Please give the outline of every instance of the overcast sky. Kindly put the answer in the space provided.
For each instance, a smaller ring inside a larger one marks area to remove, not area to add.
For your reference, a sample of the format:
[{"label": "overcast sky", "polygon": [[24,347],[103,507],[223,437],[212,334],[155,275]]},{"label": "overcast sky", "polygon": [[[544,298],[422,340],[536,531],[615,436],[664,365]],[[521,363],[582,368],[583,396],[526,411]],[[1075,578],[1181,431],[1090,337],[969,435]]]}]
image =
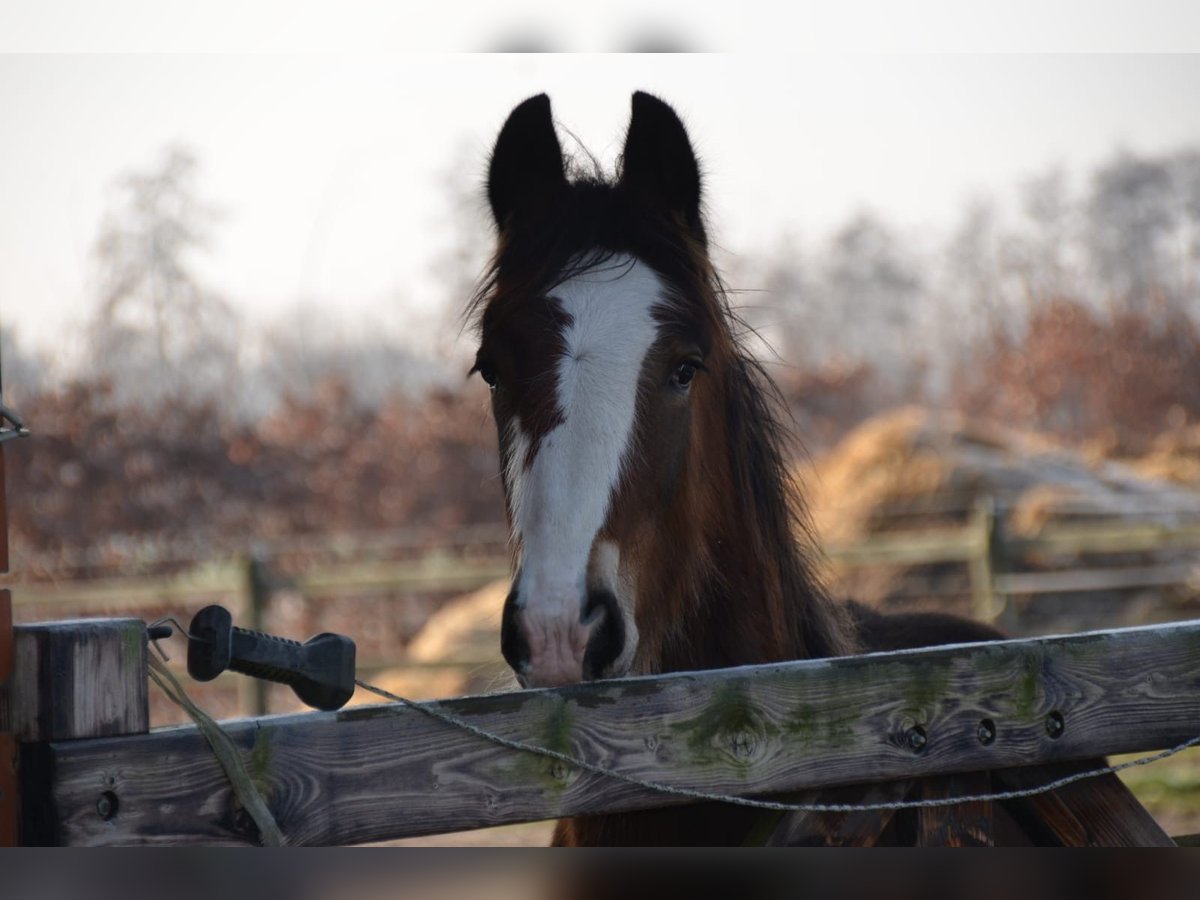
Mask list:
[{"label": "overcast sky", "polygon": [[44,347],[89,311],[92,242],[116,175],[152,163],[170,141],[192,146],[201,162],[200,193],[225,213],[201,273],[253,319],[265,320],[300,298],[336,306],[341,316],[395,320],[397,305],[426,304],[436,295],[429,275],[434,256],[453,239],[445,213],[444,172],[457,160],[466,179],[479,181],[490,145],[512,104],[538,91],[550,93],[558,120],[608,163],[618,153],[632,90],[649,89],[673,103],[685,119],[704,162],[716,239],[733,253],[775,244],[782,234],[820,235],[864,207],[910,229],[949,228],[966,199],[980,192],[1003,196],[1024,177],[1059,163],[1080,174],[1121,147],[1149,153],[1200,143],[1200,56],[801,56],[764,53],[705,56],[2,56],[0,69],[0,323]]}]

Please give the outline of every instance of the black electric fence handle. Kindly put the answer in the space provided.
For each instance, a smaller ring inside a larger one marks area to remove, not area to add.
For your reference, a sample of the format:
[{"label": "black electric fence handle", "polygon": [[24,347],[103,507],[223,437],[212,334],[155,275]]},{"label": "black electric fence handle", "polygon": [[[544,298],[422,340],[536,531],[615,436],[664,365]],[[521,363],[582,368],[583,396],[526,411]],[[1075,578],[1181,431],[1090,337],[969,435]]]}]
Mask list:
[{"label": "black electric fence handle", "polygon": [[227,669],[261,679],[288,685],[305,704],[323,710],[338,710],[351,698],[355,689],[355,643],[346,636],[330,633],[318,634],[302,644],[296,641],[233,626],[230,612],[219,605],[210,605],[200,610],[192,620],[188,632],[188,673],[197,681],[210,681]]}]

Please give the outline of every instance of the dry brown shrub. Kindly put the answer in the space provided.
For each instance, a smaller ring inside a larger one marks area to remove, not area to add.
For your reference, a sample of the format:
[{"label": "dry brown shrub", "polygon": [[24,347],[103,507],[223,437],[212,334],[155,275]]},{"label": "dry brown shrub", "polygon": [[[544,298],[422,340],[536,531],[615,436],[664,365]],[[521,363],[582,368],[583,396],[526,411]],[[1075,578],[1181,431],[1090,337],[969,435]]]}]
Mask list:
[{"label": "dry brown shrub", "polygon": [[26,399],[22,411],[35,436],[12,444],[8,459],[10,525],[14,549],[43,569],[20,574],[33,577],[60,576],[87,551],[88,575],[122,567],[149,546],[188,545],[184,556],[248,550],[253,541],[288,536],[421,526],[436,539],[464,526],[496,522],[502,514],[494,431],[482,389],[473,384],[458,391],[437,390],[417,398],[397,394],[373,410],[354,405],[344,384],[330,380],[308,395],[287,397],[278,410],[260,422],[244,423],[225,418],[214,405],[183,400],[153,408],[117,407],[105,385],[79,382]]},{"label": "dry brown shrub", "polygon": [[929,414],[925,409],[909,407],[868,420],[855,429],[831,452],[819,460],[810,479],[810,508],[818,534],[826,541],[847,541],[879,529],[881,519],[892,507],[943,489],[948,473],[948,467],[935,448],[918,444],[916,436]]},{"label": "dry brown shrub", "polygon": [[1155,437],[1148,451],[1139,457],[1129,460],[1129,464],[1137,471],[1146,476],[1200,489],[1200,424],[1171,429]]},{"label": "dry brown shrub", "polygon": [[1044,303],[1033,311],[1025,328],[1015,339],[997,331],[956,380],[961,386],[954,398],[957,408],[1015,426],[1046,432],[1078,443],[1090,439],[1103,455],[1132,455],[1145,451],[1161,431],[1200,419],[1200,330],[1189,314],[1158,300],[1105,315],[1076,300],[1061,297]]}]

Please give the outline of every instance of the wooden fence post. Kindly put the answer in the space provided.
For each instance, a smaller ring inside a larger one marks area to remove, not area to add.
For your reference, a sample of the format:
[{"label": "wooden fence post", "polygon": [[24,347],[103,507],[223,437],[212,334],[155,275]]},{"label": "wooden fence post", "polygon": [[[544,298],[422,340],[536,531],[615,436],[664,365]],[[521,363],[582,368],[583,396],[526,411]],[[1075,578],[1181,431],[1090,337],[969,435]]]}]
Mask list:
[{"label": "wooden fence post", "polygon": [[[272,591],[271,575],[266,555],[256,548],[249,556],[246,565],[246,627],[255,631],[264,631],[265,610]],[[238,687],[240,704],[244,712],[252,716],[263,716],[269,714],[268,683],[260,679],[240,676]]]},{"label": "wooden fence post", "polygon": [[[7,727],[0,723],[0,847],[17,845],[18,839],[18,804],[17,753],[16,739]],[[13,665],[13,626],[11,596],[8,590],[0,588],[0,693],[4,690],[10,679]],[[5,457],[3,444],[0,444],[0,576],[9,572],[9,564]]]},{"label": "wooden fence post", "polygon": [[[148,733],[149,727],[146,626],[142,620],[129,618],[71,620],[15,626],[12,677],[0,689],[0,732],[12,733],[18,748],[19,806],[18,825],[20,845],[56,844],[57,824],[50,814],[45,794],[49,789],[47,742],[86,738]],[[119,813],[122,773],[114,770],[96,783],[97,815],[107,822]]]},{"label": "wooden fence post", "polygon": [[[17,774],[18,755],[16,739],[7,726],[0,722],[0,847],[9,847],[18,845],[19,784]],[[13,646],[14,640],[11,597],[9,590],[0,589],[0,695],[4,692],[11,679],[13,662]],[[0,479],[4,475],[0,466]],[[0,526],[3,518],[0,514]]]},{"label": "wooden fence post", "polygon": [[992,622],[1001,612],[995,593],[994,575],[996,532],[995,504],[992,497],[986,496],[978,499],[973,507],[970,526],[977,542],[975,550],[969,561],[969,570],[972,598],[972,615],[979,621]]}]

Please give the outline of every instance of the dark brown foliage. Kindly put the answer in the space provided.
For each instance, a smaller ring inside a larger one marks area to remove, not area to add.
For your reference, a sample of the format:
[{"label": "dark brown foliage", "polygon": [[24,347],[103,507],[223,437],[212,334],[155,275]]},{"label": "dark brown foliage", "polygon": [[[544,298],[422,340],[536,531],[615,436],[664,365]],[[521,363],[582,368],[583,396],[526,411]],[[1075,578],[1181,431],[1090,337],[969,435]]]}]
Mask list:
[{"label": "dark brown foliage", "polygon": [[1033,311],[1024,330],[1014,338],[997,332],[964,372],[955,402],[962,410],[1072,440],[1101,439],[1115,453],[1134,454],[1145,451],[1158,433],[1200,418],[1200,330],[1193,319],[1176,307],[1148,303],[1145,309],[1124,309],[1107,316],[1074,299],[1062,298],[1045,302]]},{"label": "dark brown foliage", "polygon": [[421,398],[394,395],[375,410],[357,407],[342,384],[328,381],[310,396],[287,398],[276,412],[256,423],[229,422],[212,404],[178,402],[153,409],[116,407],[105,386],[78,382],[25,399],[22,411],[35,436],[11,446],[9,473],[12,534],[15,547],[42,560],[43,572],[25,570],[24,575],[55,575],[54,559],[68,560],[83,548],[93,548],[91,569],[120,565],[132,544],[187,542],[199,557],[224,550],[245,550],[253,539],[418,525],[443,534],[464,525],[497,520],[501,506],[494,439],[479,386],[432,392]]}]

